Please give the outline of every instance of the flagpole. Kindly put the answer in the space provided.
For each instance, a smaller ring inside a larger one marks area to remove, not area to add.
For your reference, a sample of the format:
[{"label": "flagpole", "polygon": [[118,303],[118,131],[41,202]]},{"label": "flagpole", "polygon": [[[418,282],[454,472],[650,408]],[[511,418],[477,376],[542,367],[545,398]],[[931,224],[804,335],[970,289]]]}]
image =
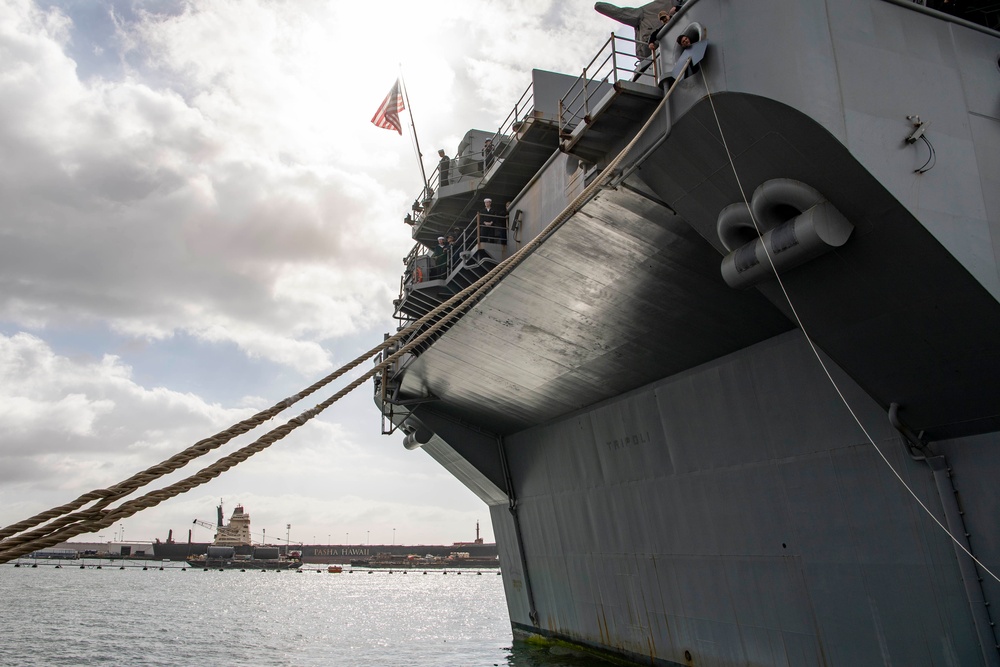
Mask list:
[{"label": "flagpole", "polygon": [[400,75],[399,79],[402,84],[404,96],[411,120],[411,130],[416,147],[419,164],[425,188],[425,197],[429,197],[431,192],[428,179],[427,179],[423,162],[423,158],[416,132],[414,119],[412,111],[412,106],[409,101],[407,88],[400,69]]}]

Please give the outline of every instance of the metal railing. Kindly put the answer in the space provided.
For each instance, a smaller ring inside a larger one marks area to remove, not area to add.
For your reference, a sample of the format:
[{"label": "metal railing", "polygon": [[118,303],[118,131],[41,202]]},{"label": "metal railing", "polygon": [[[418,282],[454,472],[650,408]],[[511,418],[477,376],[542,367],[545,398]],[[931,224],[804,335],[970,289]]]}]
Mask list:
[{"label": "metal railing", "polygon": [[[407,217],[407,224],[419,225],[427,212],[433,205],[434,198],[440,193],[440,189],[449,185],[471,179],[485,179],[493,165],[503,161],[510,153],[526,123],[536,119],[536,115],[534,107],[533,84],[529,84],[495,133],[484,141],[484,148],[468,151],[445,160],[440,159],[422,191],[415,199],[411,212]],[[472,170],[466,171],[460,168],[470,163],[477,165]],[[487,141],[493,150],[487,148]]]},{"label": "metal railing", "polygon": [[467,234],[471,241],[473,230],[475,235],[475,247],[480,250],[483,243],[492,243],[504,246],[507,244],[508,228],[508,220],[506,215],[499,215],[487,216],[479,212],[462,234],[463,239]]},{"label": "metal railing", "polygon": [[533,97],[533,84],[529,84],[508,115],[500,125],[497,131],[489,141],[493,147],[493,156],[487,156],[484,160],[484,175],[488,172],[491,166],[490,157],[496,160],[502,160],[510,151],[524,123],[534,116]]},{"label": "metal railing", "polygon": [[456,235],[452,235],[454,242],[449,244],[442,263],[432,251],[418,242],[403,260],[405,268],[400,280],[399,295],[400,300],[404,299],[409,290],[424,283],[437,280],[447,280],[463,262],[463,253],[473,253],[484,248],[482,244],[493,244],[507,246],[509,229],[507,216],[500,215],[487,217],[478,212],[467,225]]},{"label": "metal railing", "polygon": [[636,54],[637,40],[622,37],[612,33],[588,65],[584,67],[581,75],[559,102],[559,127],[560,137],[569,134],[581,121],[589,123],[594,104],[621,81],[638,82],[656,85],[658,78],[656,58],[639,58]]}]

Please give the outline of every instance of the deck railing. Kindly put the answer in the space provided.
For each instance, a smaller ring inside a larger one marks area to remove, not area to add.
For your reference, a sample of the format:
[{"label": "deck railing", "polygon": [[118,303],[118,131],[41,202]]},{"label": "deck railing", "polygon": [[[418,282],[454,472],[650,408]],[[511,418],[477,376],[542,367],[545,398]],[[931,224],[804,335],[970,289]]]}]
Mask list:
[{"label": "deck railing", "polygon": [[405,268],[400,280],[399,293],[400,300],[404,299],[410,290],[430,281],[447,280],[463,261],[463,253],[474,254],[486,244],[507,245],[509,231],[508,218],[504,216],[491,217],[489,225],[482,213],[477,213],[471,220],[454,238],[454,242],[448,246],[443,265],[437,262],[432,250],[418,242],[403,260]]},{"label": "deck railing", "polygon": [[[440,160],[428,179],[428,183],[414,201],[411,213],[407,217],[407,224],[419,225],[443,187],[470,179],[484,179],[494,164],[501,162],[507,157],[525,123],[535,118],[533,84],[529,84],[492,137],[486,138],[492,143],[492,151],[487,151],[484,147],[468,151],[450,158],[446,163]],[[477,166],[470,171],[459,166],[471,163]]]},{"label": "deck railing", "polygon": [[484,177],[492,165],[493,161],[502,160],[510,150],[522,126],[534,113],[533,100],[533,84],[529,84],[508,115],[500,125],[497,131],[490,140],[494,149],[492,156],[484,155]]},{"label": "deck railing", "polygon": [[581,121],[589,123],[591,110],[599,100],[621,81],[640,82],[655,86],[658,79],[656,57],[640,58],[636,56],[636,40],[619,36],[612,33],[588,65],[583,68],[582,74],[561,99],[559,105],[559,126],[560,136],[570,133]]}]

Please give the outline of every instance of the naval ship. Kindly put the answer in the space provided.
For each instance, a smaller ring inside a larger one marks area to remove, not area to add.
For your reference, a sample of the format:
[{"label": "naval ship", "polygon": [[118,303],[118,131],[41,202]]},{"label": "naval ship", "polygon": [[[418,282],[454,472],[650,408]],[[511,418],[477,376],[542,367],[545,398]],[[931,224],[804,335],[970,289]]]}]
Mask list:
[{"label": "naval ship", "polygon": [[996,626],[1000,564],[1000,115],[1000,9],[995,2],[913,2],[906,0],[689,0],[665,23],[656,18],[669,2],[630,8],[598,3],[597,11],[635,29],[635,40],[612,35],[578,76],[533,70],[530,84],[498,130],[468,130],[453,157],[446,156],[405,217],[417,244],[406,258],[394,315],[413,344],[374,384],[385,433],[403,433],[405,447],[428,453],[490,506],[513,633],[562,641],[641,664],[733,666],[1000,665]]}]

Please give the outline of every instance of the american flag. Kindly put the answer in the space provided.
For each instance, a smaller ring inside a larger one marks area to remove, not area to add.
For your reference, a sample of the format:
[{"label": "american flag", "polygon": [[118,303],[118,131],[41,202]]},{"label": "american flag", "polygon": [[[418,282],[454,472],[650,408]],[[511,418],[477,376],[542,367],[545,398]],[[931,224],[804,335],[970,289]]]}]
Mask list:
[{"label": "american flag", "polygon": [[402,135],[399,113],[405,109],[403,98],[399,89],[399,80],[397,79],[390,91],[376,112],[371,121],[375,125],[381,128],[388,129],[394,129]]}]

